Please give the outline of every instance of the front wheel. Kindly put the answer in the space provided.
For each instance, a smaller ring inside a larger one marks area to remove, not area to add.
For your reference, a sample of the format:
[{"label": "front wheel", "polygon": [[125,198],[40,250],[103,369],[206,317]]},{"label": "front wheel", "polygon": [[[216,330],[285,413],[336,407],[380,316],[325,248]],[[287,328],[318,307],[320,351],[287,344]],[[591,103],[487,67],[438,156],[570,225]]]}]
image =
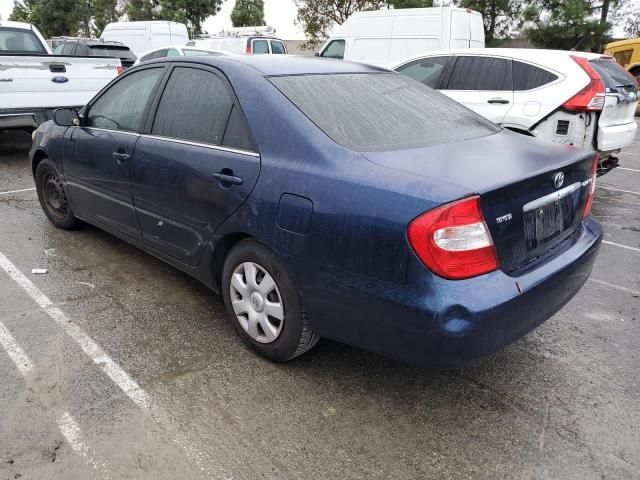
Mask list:
[{"label": "front wheel", "polygon": [[78,227],[80,222],[74,215],[68,200],[66,188],[55,166],[52,161],[48,159],[44,159],[38,165],[35,176],[36,189],[41,206],[48,219],[58,228],[69,230]]},{"label": "front wheel", "polygon": [[231,250],[225,262],[222,274],[222,291],[227,315],[244,342],[260,355],[274,362],[283,362],[305,353],[317,343],[318,337],[313,332],[298,293],[291,279],[273,252],[255,240],[249,239],[241,242]]}]

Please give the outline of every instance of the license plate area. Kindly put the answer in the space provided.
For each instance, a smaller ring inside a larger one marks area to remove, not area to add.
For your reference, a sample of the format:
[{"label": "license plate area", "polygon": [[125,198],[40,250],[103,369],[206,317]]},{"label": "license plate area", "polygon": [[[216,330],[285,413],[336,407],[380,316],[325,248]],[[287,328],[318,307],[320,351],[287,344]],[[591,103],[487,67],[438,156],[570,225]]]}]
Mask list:
[{"label": "license plate area", "polygon": [[526,244],[529,251],[534,250],[547,243],[569,229],[574,222],[576,204],[572,194],[580,189],[580,184],[576,183],[555,192],[530,203],[523,208],[523,214]]}]

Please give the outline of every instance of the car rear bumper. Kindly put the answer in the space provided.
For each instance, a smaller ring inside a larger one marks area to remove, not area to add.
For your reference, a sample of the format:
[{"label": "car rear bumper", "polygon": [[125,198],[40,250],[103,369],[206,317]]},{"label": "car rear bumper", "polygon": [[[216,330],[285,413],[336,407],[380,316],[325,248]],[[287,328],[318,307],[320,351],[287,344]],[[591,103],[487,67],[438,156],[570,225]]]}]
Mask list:
[{"label": "car rear bumper", "polygon": [[629,123],[611,126],[598,126],[597,141],[598,151],[603,152],[609,152],[623,148],[631,144],[634,139],[637,129],[637,125],[633,118],[631,118]]},{"label": "car rear bumper", "polygon": [[288,262],[301,288],[302,296],[314,329],[319,335],[411,363],[434,367],[459,367],[500,350],[540,325],[566,304],[580,289],[590,275],[602,237],[601,227],[595,219],[589,217],[581,226],[579,232],[561,254],[524,275],[511,277],[498,270],[469,280],[449,281],[436,277],[429,273],[416,282],[410,281],[405,285],[387,284],[363,277],[327,270],[309,275],[309,265],[302,264],[298,259]]}]

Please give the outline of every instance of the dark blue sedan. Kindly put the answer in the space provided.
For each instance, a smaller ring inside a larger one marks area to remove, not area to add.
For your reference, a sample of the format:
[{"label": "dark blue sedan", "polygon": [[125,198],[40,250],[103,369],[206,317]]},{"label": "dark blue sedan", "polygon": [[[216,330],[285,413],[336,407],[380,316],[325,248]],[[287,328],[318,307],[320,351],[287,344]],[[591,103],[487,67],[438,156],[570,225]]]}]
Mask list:
[{"label": "dark blue sedan", "polygon": [[272,361],[287,361],[312,348],[321,336],[407,361],[434,366],[456,366],[498,351],[544,322],[573,297],[590,275],[602,235],[601,227],[590,214],[597,162],[592,153],[527,137],[501,129],[431,89],[400,74],[358,64],[311,58],[252,56],[167,59],[143,64],[118,77],[80,111],[60,110],[36,131],[31,156],[39,200],[54,226],[71,229],[86,221],[168,262],[223,294],[227,315],[247,345]]}]

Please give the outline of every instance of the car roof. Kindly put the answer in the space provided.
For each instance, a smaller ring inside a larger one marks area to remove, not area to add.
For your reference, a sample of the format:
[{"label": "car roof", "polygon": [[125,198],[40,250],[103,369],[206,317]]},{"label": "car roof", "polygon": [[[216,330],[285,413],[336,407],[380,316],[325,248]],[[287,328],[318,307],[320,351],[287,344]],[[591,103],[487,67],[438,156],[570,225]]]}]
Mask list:
[{"label": "car roof", "polygon": [[635,37],[637,38],[633,38],[621,40],[609,43],[606,45],[605,49],[614,48],[624,46],[631,46],[636,45],[640,46],[640,37]]},{"label": "car roof", "polygon": [[463,55],[490,56],[504,57],[518,59],[541,65],[547,65],[553,68],[563,63],[570,56],[576,56],[590,59],[599,58],[613,58],[602,54],[586,52],[559,50],[515,48],[468,48],[464,49],[436,50],[406,59],[394,66],[394,69],[403,64],[422,58],[438,56]]},{"label": "car roof", "polygon": [[[386,69],[358,63],[338,60],[306,56],[282,55],[226,55],[224,56],[198,57],[198,62],[210,64],[214,66],[219,65],[223,62],[231,62],[243,64],[253,68],[265,76],[347,73],[365,73],[388,72]],[[169,59],[163,59],[157,61],[188,61],[181,57],[173,57]]]}]

